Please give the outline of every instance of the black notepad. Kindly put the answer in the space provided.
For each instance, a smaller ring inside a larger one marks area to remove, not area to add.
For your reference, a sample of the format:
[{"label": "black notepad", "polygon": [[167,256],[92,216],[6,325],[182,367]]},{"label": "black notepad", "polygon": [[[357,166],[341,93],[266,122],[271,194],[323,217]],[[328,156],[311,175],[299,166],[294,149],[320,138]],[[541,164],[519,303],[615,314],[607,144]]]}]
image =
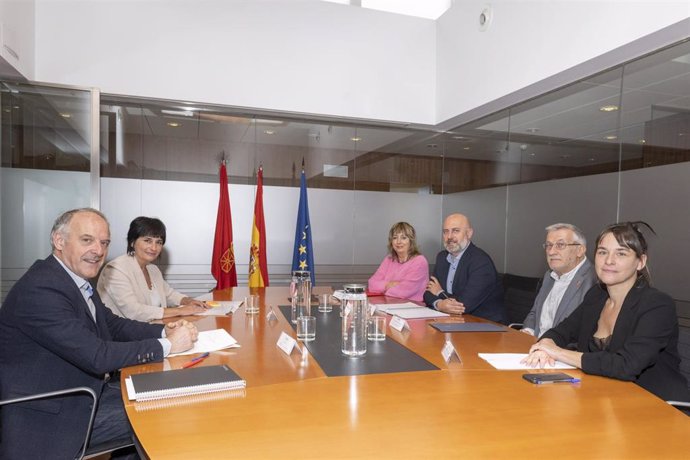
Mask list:
[{"label": "black notepad", "polygon": [[208,366],[140,374],[131,375],[132,384],[136,393],[135,400],[140,401],[154,400],[171,397],[245,388],[246,384],[232,369],[225,365],[218,365],[214,366]]},{"label": "black notepad", "polygon": [[438,322],[429,324],[439,331],[444,332],[505,332],[505,327],[487,323],[445,323]]}]

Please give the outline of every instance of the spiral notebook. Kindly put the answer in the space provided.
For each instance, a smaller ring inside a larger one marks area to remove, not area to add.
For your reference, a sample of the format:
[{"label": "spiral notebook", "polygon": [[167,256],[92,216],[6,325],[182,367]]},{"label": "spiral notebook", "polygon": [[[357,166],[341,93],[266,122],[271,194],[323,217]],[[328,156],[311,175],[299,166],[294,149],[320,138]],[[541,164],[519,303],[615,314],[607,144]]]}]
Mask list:
[{"label": "spiral notebook", "polygon": [[215,365],[149,373],[137,374],[133,375],[129,378],[131,385],[127,382],[128,397],[137,401],[144,401],[229,390],[245,388],[247,383],[242,379],[231,369],[225,365]]}]

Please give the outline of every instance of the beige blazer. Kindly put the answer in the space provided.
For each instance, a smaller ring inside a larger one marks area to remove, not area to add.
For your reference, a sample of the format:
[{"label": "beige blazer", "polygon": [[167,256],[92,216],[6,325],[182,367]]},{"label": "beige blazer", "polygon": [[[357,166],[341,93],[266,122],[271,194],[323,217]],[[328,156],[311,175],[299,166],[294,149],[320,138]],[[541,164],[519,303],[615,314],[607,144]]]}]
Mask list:
[{"label": "beige blazer", "polygon": [[105,305],[117,315],[128,318],[141,321],[149,321],[163,318],[163,307],[179,305],[185,295],[173,290],[165,280],[159,268],[153,264],[146,265],[148,272],[161,301],[161,305],[154,305],[151,299],[151,292],[148,288],[143,272],[133,256],[125,254],[114,259],[103,268],[97,286],[98,293]]}]

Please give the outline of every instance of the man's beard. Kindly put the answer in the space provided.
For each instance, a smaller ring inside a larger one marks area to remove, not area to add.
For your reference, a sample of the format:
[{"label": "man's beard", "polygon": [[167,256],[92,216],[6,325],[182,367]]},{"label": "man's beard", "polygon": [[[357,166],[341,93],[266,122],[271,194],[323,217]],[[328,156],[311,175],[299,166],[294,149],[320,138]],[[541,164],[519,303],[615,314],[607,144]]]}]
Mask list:
[{"label": "man's beard", "polygon": [[468,240],[462,240],[457,242],[447,241],[445,242],[444,246],[447,251],[453,254],[456,254],[463,251],[468,246],[469,242]]}]

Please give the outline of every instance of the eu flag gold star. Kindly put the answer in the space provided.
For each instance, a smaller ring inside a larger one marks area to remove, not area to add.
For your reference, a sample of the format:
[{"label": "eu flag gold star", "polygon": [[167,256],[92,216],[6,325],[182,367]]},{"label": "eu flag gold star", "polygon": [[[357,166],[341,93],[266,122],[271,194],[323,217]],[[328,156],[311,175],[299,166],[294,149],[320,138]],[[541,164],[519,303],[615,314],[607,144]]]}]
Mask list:
[{"label": "eu flag gold star", "polygon": [[300,255],[301,254],[306,254],[307,248],[306,250],[306,246],[302,245],[300,245],[298,249]]},{"label": "eu flag gold star", "polygon": [[303,260],[299,262],[299,266],[301,270],[306,270],[307,266],[307,264],[306,260]]}]

